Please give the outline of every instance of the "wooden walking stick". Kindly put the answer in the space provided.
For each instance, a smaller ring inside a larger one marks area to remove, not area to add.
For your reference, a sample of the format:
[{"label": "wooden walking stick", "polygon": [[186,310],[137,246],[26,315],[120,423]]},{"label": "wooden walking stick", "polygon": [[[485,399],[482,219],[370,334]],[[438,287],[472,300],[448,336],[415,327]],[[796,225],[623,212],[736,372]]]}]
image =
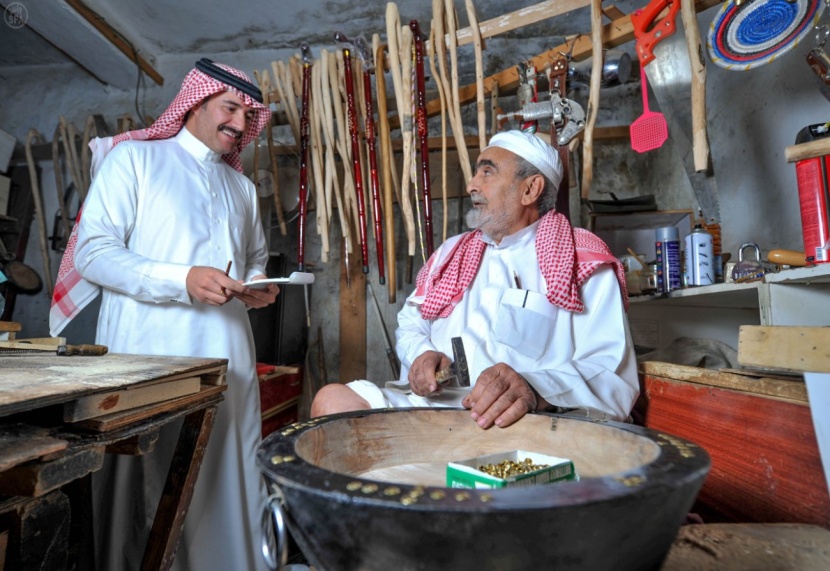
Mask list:
[{"label": "wooden walking stick", "polygon": [[593,56],[587,112],[587,118],[584,130],[583,145],[583,165],[581,198],[585,199],[589,197],[593,174],[593,136],[599,108],[600,86],[601,82],[603,62],[602,41],[602,0],[591,0],[591,29],[592,51]]},{"label": "wooden walking stick", "polygon": [[415,48],[415,64],[417,99],[417,115],[416,122],[420,148],[422,195],[423,196],[426,246],[425,257],[429,258],[434,250],[432,222],[431,193],[431,184],[429,163],[428,122],[426,111],[426,101],[424,67],[424,56],[423,37],[417,20],[412,20],[410,24]]},{"label": "wooden walking stick", "polygon": [[353,78],[351,64],[351,43],[346,36],[339,32],[335,32],[335,41],[342,45],[342,50],[344,66],[344,79],[347,96],[347,115],[351,140],[352,158],[355,186],[355,191],[358,209],[359,231],[362,259],[362,269],[364,274],[369,274],[368,248],[366,234],[365,205],[364,200],[361,163],[360,158],[360,150]]},{"label": "wooden walking stick", "polygon": [[302,80],[302,111],[300,123],[300,163],[299,196],[298,243],[298,268],[301,272],[305,271],[304,255],[305,251],[305,236],[306,214],[308,196],[308,158],[309,136],[309,92],[311,80],[311,72],[312,60],[309,45],[304,42],[300,47],[303,59]]},{"label": "wooden walking stick", "polygon": [[[324,121],[324,132],[326,143],[327,204],[331,207],[331,200],[329,193],[333,194],[337,207],[342,239],[344,243],[344,262],[348,285],[350,286],[348,259],[352,246],[350,224],[347,209],[342,196],[335,159],[335,149],[338,143],[334,125],[334,107],[332,97],[332,89],[339,89],[339,84],[334,55],[323,49],[320,56],[322,75],[322,102]],[[339,90],[335,97],[339,105]]]},{"label": "wooden walking stick", "polygon": [[372,47],[375,60],[375,68],[380,144],[381,170],[383,183],[382,187],[384,200],[383,205],[386,228],[386,256],[388,271],[387,291],[389,303],[396,303],[395,233],[393,203],[393,193],[392,172],[394,168],[386,96],[386,85],[384,72],[385,47],[380,44],[380,34],[373,34]]},{"label": "wooden walking stick", "polygon": [[326,202],[323,162],[321,113],[318,101],[322,96],[321,77],[321,69],[319,65],[312,67],[312,77],[310,98],[311,102],[311,132],[310,136],[311,146],[312,170],[314,177],[314,183],[317,229],[321,239],[321,262],[327,262],[330,249],[328,229],[329,225],[328,210]]},{"label": "wooden walking stick", "polygon": [[434,19],[431,28],[428,54],[430,69],[432,76],[436,81],[440,102],[441,130],[441,153],[442,175],[442,205],[444,214],[442,228],[442,242],[447,240],[448,222],[447,210],[448,206],[447,169],[447,149],[446,126],[446,97],[444,93],[443,86],[436,69],[434,60],[435,56],[435,26]]},{"label": "wooden walking stick", "polygon": [[[68,240],[72,227],[69,220],[69,216],[65,199],[65,192],[60,155],[59,147],[62,128],[59,122],[54,132],[53,139],[51,145],[54,175],[56,184],[57,202],[59,209],[61,222],[63,229],[63,239]],[[55,236],[53,244],[58,244],[57,236]]]},{"label": "wooden walking stick", "polygon": [[465,183],[472,179],[472,169],[468,151],[466,145],[461,117],[461,113],[459,96],[457,48],[456,23],[453,0],[445,0],[446,29],[449,39],[449,49],[451,68],[452,89],[450,92],[455,115],[453,127],[453,131],[460,162],[466,178]]},{"label": "wooden walking stick", "polygon": [[371,49],[363,39],[360,37],[355,40],[363,66],[363,80],[366,115],[365,120],[365,137],[367,142],[370,173],[370,184],[373,208],[373,218],[379,273],[379,284],[385,284],[384,252],[384,246],[382,222],[383,210],[381,203],[375,132],[374,109],[372,101],[372,86],[371,77],[375,69]]},{"label": "wooden walking stick", "polygon": [[[277,159],[275,146],[273,140],[273,136],[272,123],[270,114],[271,92],[271,86],[270,77],[266,69],[261,75],[255,71],[255,77],[260,85],[260,88],[263,95],[263,104],[269,111],[269,120],[266,124],[266,136],[269,161],[269,169],[271,177],[272,195],[273,203],[277,217],[281,235],[287,236],[287,229],[279,189]],[[255,184],[258,189],[259,183],[259,167],[258,156],[254,158],[254,170]],[[259,151],[259,140],[253,141],[256,156]]]},{"label": "wooden walking stick", "polygon": [[408,87],[409,82],[407,73],[407,82],[403,81],[402,63],[406,62],[408,71],[410,52],[406,50],[403,58],[400,53],[402,44],[400,37],[405,33],[411,37],[411,32],[408,27],[401,28],[397,7],[393,2],[389,2],[387,6],[386,19],[390,67],[403,142],[403,166],[401,174],[399,202],[403,216],[408,245],[408,255],[406,263],[405,279],[407,283],[412,283],[412,273],[416,244],[415,222],[409,190],[411,179],[411,165],[412,133],[411,128],[412,120]]},{"label": "wooden walking stick", "polygon": [[483,44],[482,38],[474,6],[472,0],[465,0],[466,9],[474,41],[474,47],[476,78],[476,103],[478,123],[479,143],[480,151],[483,151],[487,144],[485,102],[484,100],[485,92],[483,78],[483,60],[482,56]]},{"label": "wooden walking stick", "polygon": [[36,141],[43,144],[43,138],[38,131],[34,129],[30,129],[28,133],[25,145],[25,153],[31,184],[31,189],[35,207],[39,230],[39,240],[44,269],[44,280],[47,286],[47,291],[50,299],[52,298],[54,290],[54,283],[52,277],[46,224],[36,167],[32,151],[32,144]]}]

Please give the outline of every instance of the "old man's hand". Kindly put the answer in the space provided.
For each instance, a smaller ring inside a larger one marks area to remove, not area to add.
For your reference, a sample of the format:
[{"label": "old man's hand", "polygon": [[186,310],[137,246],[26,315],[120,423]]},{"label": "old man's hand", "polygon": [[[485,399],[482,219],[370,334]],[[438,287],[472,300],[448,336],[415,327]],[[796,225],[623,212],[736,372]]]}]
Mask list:
[{"label": "old man's hand", "polygon": [[426,351],[414,360],[409,370],[408,380],[411,390],[416,394],[420,396],[430,396],[440,393],[440,388],[435,378],[437,372],[450,366],[451,362],[448,356],[436,351]]},{"label": "old man's hand", "polygon": [[462,403],[465,407],[471,409],[471,418],[482,428],[487,429],[494,425],[501,427],[507,427],[521,418],[528,412],[536,410],[539,399],[538,395],[525,379],[510,367],[502,362],[484,370],[477,380],[470,394],[465,397]]}]

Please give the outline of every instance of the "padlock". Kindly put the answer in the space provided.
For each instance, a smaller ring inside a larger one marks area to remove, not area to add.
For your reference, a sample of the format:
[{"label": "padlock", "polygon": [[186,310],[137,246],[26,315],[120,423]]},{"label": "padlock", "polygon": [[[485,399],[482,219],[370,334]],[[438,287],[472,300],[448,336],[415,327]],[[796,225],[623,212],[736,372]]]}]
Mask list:
[{"label": "padlock", "polygon": [[[754,243],[744,243],[739,250],[739,260],[732,270],[731,274],[732,280],[736,283],[743,283],[761,280],[765,274],[765,270],[760,261],[761,255],[759,246]],[[755,252],[755,260],[744,260],[744,249],[753,248]]]}]

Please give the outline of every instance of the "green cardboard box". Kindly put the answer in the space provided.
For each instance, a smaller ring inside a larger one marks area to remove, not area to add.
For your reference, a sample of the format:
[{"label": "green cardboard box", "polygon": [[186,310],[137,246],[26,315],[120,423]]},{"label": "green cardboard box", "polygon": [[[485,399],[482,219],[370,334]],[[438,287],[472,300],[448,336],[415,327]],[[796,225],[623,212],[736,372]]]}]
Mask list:
[{"label": "green cardboard box", "polygon": [[[579,479],[571,460],[547,455],[519,450],[514,451],[492,454],[455,462],[448,463],[446,475],[448,487],[457,488],[501,488],[542,484]],[[479,470],[479,466],[490,464],[498,464],[505,460],[519,463],[529,458],[534,465],[547,465],[547,467],[507,478],[500,478]]]}]

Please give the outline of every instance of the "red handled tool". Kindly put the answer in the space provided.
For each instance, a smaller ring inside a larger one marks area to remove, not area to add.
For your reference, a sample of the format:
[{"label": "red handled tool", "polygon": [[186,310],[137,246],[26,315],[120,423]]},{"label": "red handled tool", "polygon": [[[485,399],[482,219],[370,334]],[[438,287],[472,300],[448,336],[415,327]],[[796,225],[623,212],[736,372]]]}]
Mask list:
[{"label": "red handled tool", "polygon": [[304,257],[305,245],[305,230],[308,194],[308,159],[309,137],[309,96],[311,75],[312,59],[310,48],[308,44],[304,42],[300,47],[303,61],[302,80],[302,108],[300,126],[300,148],[299,207],[298,234],[298,268],[301,272],[305,271]]}]

